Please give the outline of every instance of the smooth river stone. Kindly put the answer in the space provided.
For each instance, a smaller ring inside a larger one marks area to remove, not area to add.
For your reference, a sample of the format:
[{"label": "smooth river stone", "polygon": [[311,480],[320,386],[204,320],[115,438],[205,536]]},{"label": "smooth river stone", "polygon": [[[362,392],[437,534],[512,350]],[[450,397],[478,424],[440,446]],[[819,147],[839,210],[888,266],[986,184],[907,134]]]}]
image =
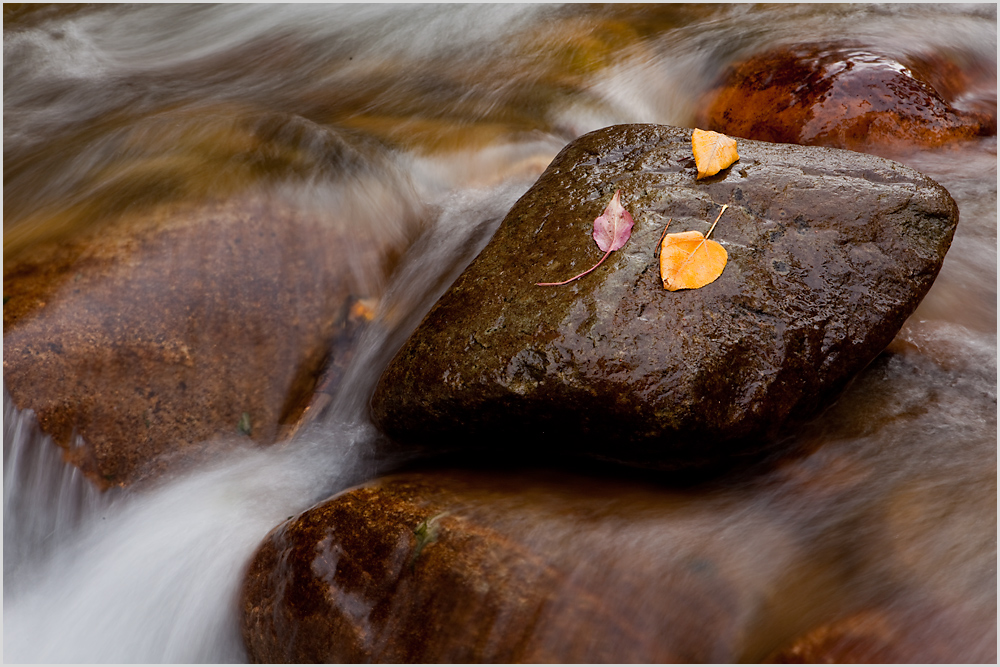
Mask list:
[{"label": "smooth river stone", "polygon": [[[918,172],[887,159],[835,149],[738,141],[739,161],[716,176],[696,181],[689,129],[652,125],[621,125],[595,131],[569,144],[509,213],[491,241],[426,316],[382,375],[372,400],[372,419],[403,449],[586,454],[640,466],[670,468],[726,461],[773,446],[790,428],[816,415],[889,343],[934,282],[958,221],[958,210],[948,191]],[[669,292],[662,287],[656,247],[669,219],[669,231],[707,230],[725,203],[729,206],[712,235],[729,253],[729,262],[719,279],[700,289]],[[636,222],[630,240],[593,273],[567,285],[543,288],[535,283],[564,280],[595,264],[603,254],[592,239],[593,223],[617,189]]]},{"label": "smooth river stone", "polygon": [[343,222],[277,196],[246,195],[221,201],[160,206],[71,237],[34,245],[4,262],[4,382],[18,408],[35,412],[41,428],[66,450],[65,457],[102,488],[130,485],[203,460],[240,445],[267,445],[289,435],[313,415],[307,411],[336,390],[368,319],[367,299],[380,295],[377,279],[364,280],[358,266],[378,273],[406,246],[403,239],[345,230]]},{"label": "smooth river stone", "polygon": [[393,475],[342,493],[281,524],[267,536],[249,564],[241,600],[241,629],[251,663],[415,662],[588,663],[732,662],[762,658],[776,636],[791,638],[809,628],[817,616],[802,600],[825,599],[836,586],[828,572],[805,556],[805,549],[764,513],[739,513],[740,521],[720,530],[734,510],[725,497],[709,500],[643,483],[540,471],[505,472],[442,470]]},{"label": "smooth river stone", "polygon": [[940,92],[956,99],[971,82],[958,68],[945,58],[926,58],[915,61],[912,70],[894,57],[866,49],[838,44],[804,44],[758,54],[733,66],[722,78],[721,84],[707,95],[696,122],[699,126],[735,136],[766,141],[835,147],[887,155],[918,147],[929,147],[996,134],[996,108],[986,112],[979,103],[971,110],[956,109]]},{"label": "smooth river stone", "polygon": [[762,662],[784,664],[908,664],[944,664],[965,661],[988,664],[995,661],[996,635],[973,639],[968,628],[955,621],[947,607],[935,607],[924,598],[902,598],[880,608],[866,608],[833,622],[815,628],[771,655]]}]

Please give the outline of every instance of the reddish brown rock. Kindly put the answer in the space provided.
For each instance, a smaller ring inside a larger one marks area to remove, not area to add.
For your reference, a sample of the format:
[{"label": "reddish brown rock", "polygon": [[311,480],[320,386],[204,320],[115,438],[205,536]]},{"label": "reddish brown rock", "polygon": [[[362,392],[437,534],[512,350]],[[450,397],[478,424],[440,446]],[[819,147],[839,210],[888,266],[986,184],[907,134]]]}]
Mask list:
[{"label": "reddish brown rock", "polygon": [[833,622],[817,627],[770,656],[765,662],[793,664],[812,663],[869,664],[873,663],[906,664],[973,662],[995,662],[996,635],[980,638],[979,643],[949,614],[929,601],[904,597],[891,604],[863,609]]},{"label": "reddish brown rock", "polygon": [[697,126],[739,137],[774,142],[836,147],[879,154],[892,154],[908,147],[927,147],[996,134],[995,88],[992,113],[983,111],[983,104],[971,104],[979,110],[959,110],[934,87],[948,81],[943,93],[952,100],[959,98],[967,85],[952,72],[956,68],[946,61],[928,58],[915,62],[912,70],[895,58],[866,49],[840,45],[808,44],[766,52],[733,66],[724,76],[721,86],[709,93],[703,111],[695,122]]},{"label": "reddish brown rock", "polygon": [[242,598],[242,632],[252,662],[726,662],[760,659],[775,646],[809,627],[811,611],[802,600],[829,599],[838,586],[815,563],[807,564],[799,545],[762,514],[742,513],[737,524],[724,518],[731,509],[725,501],[668,491],[652,485],[553,473],[504,473],[438,471],[395,475],[343,493],[282,524],[267,537],[250,563]]},{"label": "reddish brown rock", "polygon": [[167,206],[72,236],[29,246],[4,262],[4,380],[18,408],[35,410],[42,429],[67,449],[67,457],[101,486],[126,485],[178,463],[239,442],[272,443],[300,419],[328,362],[327,392],[333,389],[365,317],[355,306],[360,299],[377,296],[378,276],[365,280],[357,268],[388,263],[399,246],[354,232],[347,234],[342,221],[293,206],[278,199],[244,197],[216,204]]}]

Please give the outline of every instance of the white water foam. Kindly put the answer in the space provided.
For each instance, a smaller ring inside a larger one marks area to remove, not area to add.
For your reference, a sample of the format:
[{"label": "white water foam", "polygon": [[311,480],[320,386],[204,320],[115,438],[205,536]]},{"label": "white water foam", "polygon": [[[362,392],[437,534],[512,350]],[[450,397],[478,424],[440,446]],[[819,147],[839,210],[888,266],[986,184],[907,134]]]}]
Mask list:
[{"label": "white water foam", "polygon": [[81,530],[58,543],[52,557],[28,576],[32,585],[27,590],[5,591],[4,661],[8,662],[90,662],[113,663],[171,662],[241,662],[246,660],[235,614],[243,572],[253,552],[268,531],[289,516],[359,479],[359,444],[370,438],[369,427],[347,427],[309,437],[287,447],[247,452],[146,493],[132,495],[91,516]]}]

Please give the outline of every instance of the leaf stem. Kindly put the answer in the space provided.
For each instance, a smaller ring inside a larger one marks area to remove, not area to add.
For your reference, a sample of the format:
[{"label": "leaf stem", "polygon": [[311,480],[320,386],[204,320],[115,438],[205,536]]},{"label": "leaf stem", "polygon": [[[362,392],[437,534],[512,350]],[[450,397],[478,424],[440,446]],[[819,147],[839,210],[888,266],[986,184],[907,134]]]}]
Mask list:
[{"label": "leaf stem", "polygon": [[567,284],[591,272],[600,266],[607,257],[613,250],[609,249],[599,261],[591,268],[565,281],[548,283],[536,283],[536,286],[558,286]]},{"label": "leaf stem", "polygon": [[728,208],[728,204],[724,204],[719,214],[708,231],[705,235],[705,240],[710,236],[716,225],[720,219],[725,210]]},{"label": "leaf stem", "polygon": [[672,218],[669,218],[659,239],[654,252],[654,259],[658,256],[662,242],[667,232],[669,225],[672,221]]}]

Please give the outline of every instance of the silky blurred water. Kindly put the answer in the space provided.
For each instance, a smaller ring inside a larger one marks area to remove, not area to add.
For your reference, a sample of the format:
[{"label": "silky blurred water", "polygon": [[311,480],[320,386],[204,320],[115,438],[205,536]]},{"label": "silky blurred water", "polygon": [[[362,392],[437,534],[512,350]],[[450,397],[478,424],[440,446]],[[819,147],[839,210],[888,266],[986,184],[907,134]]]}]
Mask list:
[{"label": "silky blurred water", "polygon": [[[377,237],[417,235],[397,269],[386,278],[375,265],[350,267],[361,281],[386,281],[380,309],[325,420],[270,450],[239,451],[206,467],[137,491],[98,494],[4,392],[4,660],[10,662],[238,662],[246,659],[237,630],[236,597],[243,568],[259,541],[278,522],[394,463],[377,457],[379,436],[366,419],[367,399],[382,369],[435,300],[488,240],[505,213],[565,144],[586,131],[617,123],[650,122],[690,126],[701,97],[730,61],[775,44],[844,38],[902,56],[941,52],[980,70],[996,98],[996,5],[624,5],[620,6],[504,5],[161,5],[4,8],[4,257],[116,216],[163,204],[254,193],[293,202],[304,208],[355,211]],[[898,157],[948,187],[962,211],[960,225],[940,277],[885,357],[872,366],[835,407],[802,436],[824,446],[696,513],[708,533],[747,522],[776,521],[817,561],[830,561],[850,546],[852,567],[837,576],[840,597],[861,604],[899,590],[917,590],[966,624],[970,648],[964,660],[995,660],[996,640],[996,138]],[[742,656],[759,658],[786,637],[776,620],[756,620]],[[423,211],[423,226],[413,230],[403,211]],[[831,484],[847,484],[852,498],[830,492]],[[747,590],[755,590],[750,567],[741,574]]]}]

